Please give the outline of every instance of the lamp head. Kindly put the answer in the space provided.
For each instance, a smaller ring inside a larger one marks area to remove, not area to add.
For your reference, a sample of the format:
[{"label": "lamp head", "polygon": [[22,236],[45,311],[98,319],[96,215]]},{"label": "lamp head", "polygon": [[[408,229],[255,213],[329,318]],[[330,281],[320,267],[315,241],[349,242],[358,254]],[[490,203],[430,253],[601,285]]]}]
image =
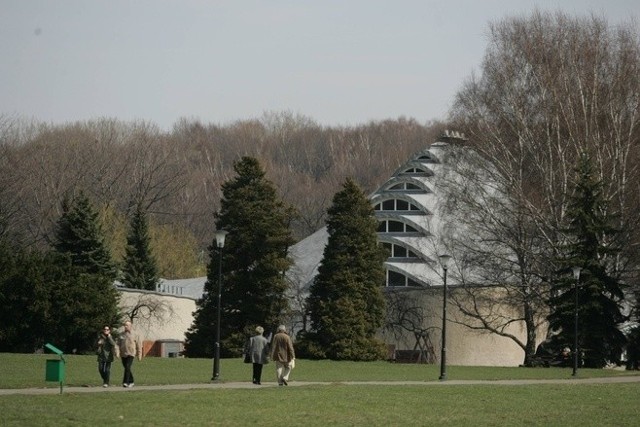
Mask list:
[{"label": "lamp head", "polygon": [[577,281],[578,279],[579,281],[580,275],[582,268],[578,266],[575,266],[572,268],[574,277]]},{"label": "lamp head", "polygon": [[439,260],[441,265],[444,270],[447,270],[448,266],[449,263],[452,257],[450,255],[446,254],[443,254],[439,256]]},{"label": "lamp head", "polygon": [[217,230],[215,233],[216,244],[218,248],[223,248],[225,243],[225,238],[228,233],[227,231],[223,230]]}]

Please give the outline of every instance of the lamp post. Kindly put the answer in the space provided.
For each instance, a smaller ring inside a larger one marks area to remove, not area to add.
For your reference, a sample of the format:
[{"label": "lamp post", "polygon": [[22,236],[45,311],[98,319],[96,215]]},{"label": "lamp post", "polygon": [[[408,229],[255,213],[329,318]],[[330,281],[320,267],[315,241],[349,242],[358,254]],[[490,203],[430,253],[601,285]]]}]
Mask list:
[{"label": "lamp post", "polygon": [[573,369],[572,376],[576,376],[578,367],[578,307],[579,303],[578,300],[579,278],[580,280],[581,267],[576,266],[572,268],[575,281],[574,284],[574,294],[575,298],[574,305],[574,332],[573,365]]},{"label": "lamp post", "polygon": [[219,379],[220,373],[220,335],[221,313],[221,303],[222,281],[222,249],[224,248],[225,238],[228,232],[224,230],[219,230],[215,232],[216,245],[219,250],[219,268],[218,283],[217,306],[216,336],[214,351],[214,357],[212,381]]},{"label": "lamp post", "polygon": [[446,326],[447,304],[447,274],[448,264],[452,256],[445,254],[439,256],[440,263],[443,269],[443,311],[442,315],[441,356],[441,371],[440,375],[439,380],[443,381],[446,380],[447,375],[446,372]]}]

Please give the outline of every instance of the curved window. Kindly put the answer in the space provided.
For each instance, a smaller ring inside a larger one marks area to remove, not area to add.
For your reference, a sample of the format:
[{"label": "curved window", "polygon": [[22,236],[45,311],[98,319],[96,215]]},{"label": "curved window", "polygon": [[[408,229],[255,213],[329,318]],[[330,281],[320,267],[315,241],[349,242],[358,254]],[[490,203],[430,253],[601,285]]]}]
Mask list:
[{"label": "curved window", "polygon": [[434,159],[429,155],[425,154],[420,156],[416,159],[419,161],[430,162],[434,162]]},{"label": "curved window", "polygon": [[420,285],[419,283],[400,273],[388,270],[387,271],[387,286],[392,287],[419,287]]},{"label": "curved window", "polygon": [[378,203],[374,205],[374,210],[377,211],[421,211],[421,209],[417,206],[404,200],[396,199],[389,199],[382,202]]},{"label": "curved window", "polygon": [[381,245],[388,251],[389,257],[394,258],[402,258],[415,259],[419,259],[418,255],[411,250],[399,245],[385,242]]},{"label": "curved window", "polygon": [[[407,165],[405,169],[401,171],[398,175],[413,176],[432,176],[434,175],[432,170],[425,166],[419,165],[413,165]],[[428,163],[423,161],[422,163]]]},{"label": "curved window", "polygon": [[427,174],[428,172],[427,170],[417,167],[412,167],[407,169],[402,172],[404,174]]},{"label": "curved window", "polygon": [[405,183],[400,183],[396,184],[389,188],[390,191],[396,191],[415,190],[422,190],[422,188],[417,185],[412,183],[404,182]]},{"label": "curved window", "polygon": [[393,220],[380,220],[377,231],[382,233],[386,232],[391,233],[414,233],[419,231],[415,228],[402,222]]}]

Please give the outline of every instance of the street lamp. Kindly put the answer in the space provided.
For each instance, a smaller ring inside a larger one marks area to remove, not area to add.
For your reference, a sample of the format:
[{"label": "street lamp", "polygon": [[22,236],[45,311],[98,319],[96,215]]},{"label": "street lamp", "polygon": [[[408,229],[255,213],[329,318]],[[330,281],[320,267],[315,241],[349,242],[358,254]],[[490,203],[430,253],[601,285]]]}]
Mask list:
[{"label": "street lamp", "polygon": [[452,256],[445,254],[439,256],[440,263],[443,269],[443,312],[442,316],[441,355],[441,371],[440,375],[439,380],[443,381],[446,380],[446,326],[447,304],[447,274],[448,264]]},{"label": "street lamp", "polygon": [[219,230],[215,232],[216,245],[219,250],[219,271],[218,284],[217,307],[216,337],[214,352],[214,359],[212,380],[218,380],[220,375],[220,335],[221,313],[221,303],[222,281],[222,249],[224,248],[225,238],[228,232],[224,230]]},{"label": "street lamp", "polygon": [[575,298],[574,309],[574,340],[573,369],[572,376],[576,376],[578,367],[578,304],[579,306],[578,297],[578,288],[581,270],[581,267],[576,266],[572,268],[575,281],[574,284],[574,294]]}]

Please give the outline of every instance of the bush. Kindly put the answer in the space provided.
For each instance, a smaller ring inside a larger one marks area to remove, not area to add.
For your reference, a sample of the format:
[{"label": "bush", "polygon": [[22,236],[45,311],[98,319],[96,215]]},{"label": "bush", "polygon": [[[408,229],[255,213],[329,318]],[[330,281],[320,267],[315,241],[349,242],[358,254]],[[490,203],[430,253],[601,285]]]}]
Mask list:
[{"label": "bush", "polygon": [[320,341],[314,332],[304,332],[299,334],[295,344],[296,348],[296,357],[307,359],[327,359],[338,360],[361,361],[369,361],[382,360],[386,359],[387,350],[385,344],[377,338],[370,338],[362,337],[354,339],[345,339],[339,340],[329,345],[328,348],[321,348]]}]

